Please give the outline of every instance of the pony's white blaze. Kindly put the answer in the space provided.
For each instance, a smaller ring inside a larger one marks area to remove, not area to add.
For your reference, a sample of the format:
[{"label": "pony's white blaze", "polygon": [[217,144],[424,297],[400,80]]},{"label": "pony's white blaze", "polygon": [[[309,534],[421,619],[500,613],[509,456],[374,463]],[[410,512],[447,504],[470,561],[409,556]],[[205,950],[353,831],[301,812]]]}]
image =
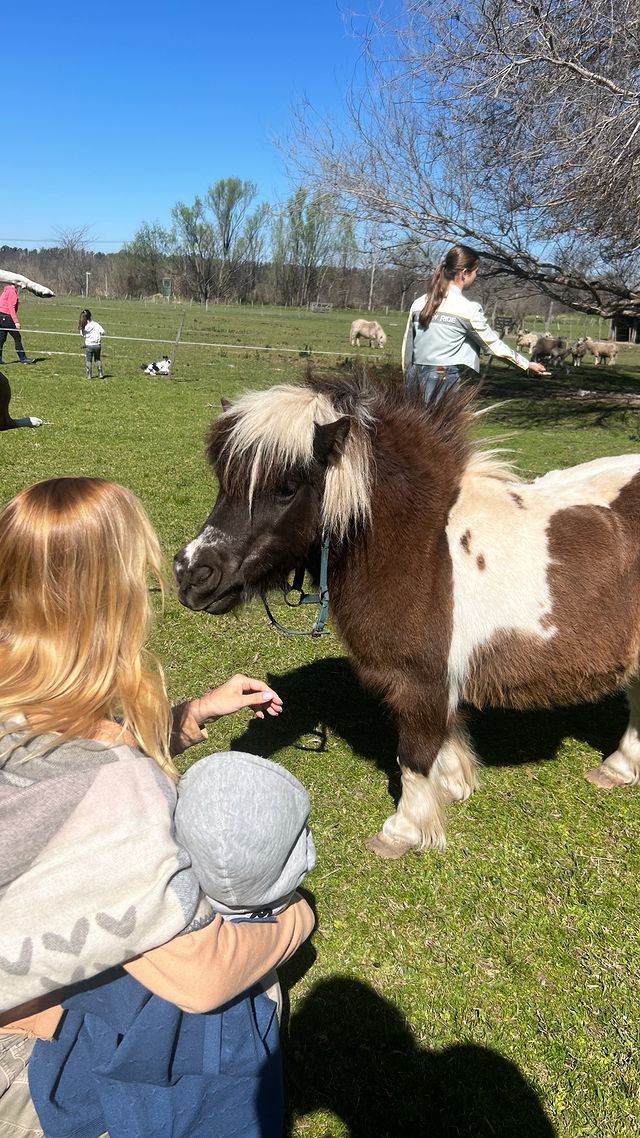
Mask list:
[{"label": "pony's white blaze", "polygon": [[490,464],[478,465],[472,460],[463,476],[460,492],[448,519],[447,534],[453,570],[453,628],[448,663],[451,708],[461,700],[473,653],[500,631],[517,632],[546,641],[556,634],[548,575],[550,562],[547,536],[550,519],[560,509],[582,505],[609,507],[625,485],[640,471],[638,456],[619,456],[597,460],[563,471],[553,471],[531,483],[506,478],[503,471],[491,472]]},{"label": "pony's white blaze", "polygon": [[184,548],[182,552],[184,562],[187,567],[191,566],[202,548],[223,544],[228,541],[228,536],[216,528],[210,525],[205,525],[201,533],[191,540]]},{"label": "pony's white blaze", "polygon": [[[307,470],[313,462],[315,426],[333,423],[341,414],[325,394],[292,385],[278,385],[266,392],[251,392],[240,397],[222,417],[228,416],[233,423],[225,448],[223,461],[227,470],[250,456],[251,474],[249,489],[249,507],[259,486],[277,473],[297,466]],[[360,406],[352,429],[347,437],[340,462],[330,466],[326,476],[322,510],[324,531],[341,539],[352,525],[364,525],[369,520],[372,464],[369,440],[363,429],[371,424],[372,418],[365,406]]]}]

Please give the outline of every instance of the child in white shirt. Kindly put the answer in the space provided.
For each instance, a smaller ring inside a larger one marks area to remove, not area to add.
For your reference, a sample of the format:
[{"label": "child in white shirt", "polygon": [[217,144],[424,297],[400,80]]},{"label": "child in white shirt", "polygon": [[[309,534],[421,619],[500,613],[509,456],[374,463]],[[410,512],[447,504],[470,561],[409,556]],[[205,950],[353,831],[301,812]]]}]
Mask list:
[{"label": "child in white shirt", "polygon": [[105,332],[104,328],[96,321],[94,321],[90,310],[84,309],[81,313],[79,323],[79,330],[84,339],[86,355],[86,374],[88,379],[93,379],[92,366],[95,359],[97,366],[98,378],[103,378],[103,372],[101,358],[101,339]]}]

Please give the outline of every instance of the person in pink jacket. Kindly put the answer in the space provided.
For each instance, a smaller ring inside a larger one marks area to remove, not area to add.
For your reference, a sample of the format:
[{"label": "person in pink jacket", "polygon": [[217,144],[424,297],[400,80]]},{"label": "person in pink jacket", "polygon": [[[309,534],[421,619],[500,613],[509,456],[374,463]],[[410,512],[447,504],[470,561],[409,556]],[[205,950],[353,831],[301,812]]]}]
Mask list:
[{"label": "person in pink jacket", "polygon": [[20,324],[18,319],[19,293],[17,288],[12,284],[8,284],[0,295],[0,364],[3,364],[3,350],[7,335],[11,335],[15,344],[19,362],[25,364],[31,364],[36,361],[32,358],[28,357],[24,349],[20,333]]}]

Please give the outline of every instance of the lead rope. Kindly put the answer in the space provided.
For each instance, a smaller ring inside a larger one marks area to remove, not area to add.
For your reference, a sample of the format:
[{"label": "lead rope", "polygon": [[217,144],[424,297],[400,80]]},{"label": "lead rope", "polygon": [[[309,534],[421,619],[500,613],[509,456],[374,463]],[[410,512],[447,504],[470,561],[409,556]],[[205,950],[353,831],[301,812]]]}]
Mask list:
[{"label": "lead rope", "polygon": [[[283,590],[285,602],[289,607],[296,608],[302,605],[315,604],[320,605],[320,612],[311,630],[293,630],[285,627],[274,617],[269,607],[266,597],[262,598],[267,615],[271,623],[278,631],[291,636],[306,636],[317,637],[330,634],[330,630],[324,628],[329,608],[328,569],[328,560],[330,543],[329,538],[325,537],[322,542],[321,555],[319,589],[318,593],[305,593],[302,586],[304,578],[304,567],[296,569],[292,584],[287,583]],[[298,597],[295,601],[288,599],[294,594]]]}]

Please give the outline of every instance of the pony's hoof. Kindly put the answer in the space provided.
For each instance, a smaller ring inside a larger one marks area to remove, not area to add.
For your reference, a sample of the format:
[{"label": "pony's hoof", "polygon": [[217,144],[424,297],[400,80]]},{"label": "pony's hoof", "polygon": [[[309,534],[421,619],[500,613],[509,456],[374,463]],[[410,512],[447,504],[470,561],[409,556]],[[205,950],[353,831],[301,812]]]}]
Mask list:
[{"label": "pony's hoof", "polygon": [[618,786],[624,785],[626,781],[624,776],[614,771],[603,764],[585,773],[585,779],[594,785],[602,789],[611,789]]},{"label": "pony's hoof", "polygon": [[365,841],[365,847],[384,859],[392,860],[401,858],[408,852],[415,847],[408,841],[392,841],[381,831]]}]

